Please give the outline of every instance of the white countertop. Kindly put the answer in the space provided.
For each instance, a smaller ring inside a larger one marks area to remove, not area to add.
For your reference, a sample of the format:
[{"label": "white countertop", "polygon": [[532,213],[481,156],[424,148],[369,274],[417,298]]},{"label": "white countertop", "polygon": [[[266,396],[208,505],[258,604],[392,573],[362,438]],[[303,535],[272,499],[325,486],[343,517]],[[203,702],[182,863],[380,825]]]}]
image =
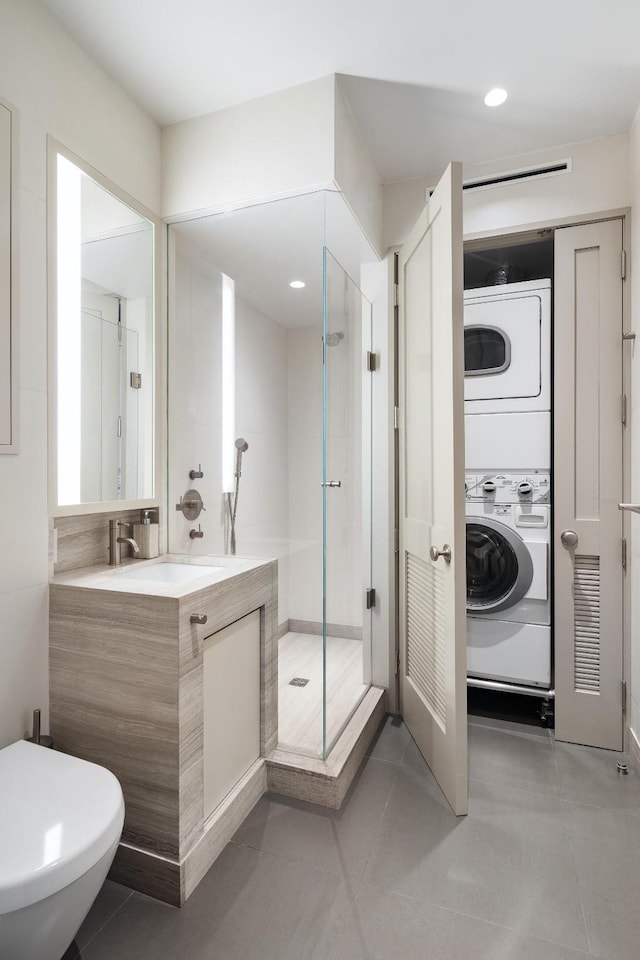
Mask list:
[{"label": "white countertop", "polygon": [[[78,569],[55,575],[51,583],[82,588],[148,596],[158,596],[179,599],[192,593],[241,574],[269,564],[274,561],[269,559],[226,556],[202,556],[192,557],[174,554],[166,554],[151,560],[140,560],[130,559],[115,567],[103,564]],[[201,575],[196,574],[181,582],[158,579],[159,570],[153,569],[166,564],[187,566],[191,569],[198,567],[205,567]],[[150,570],[149,580],[144,577],[144,570]]]}]

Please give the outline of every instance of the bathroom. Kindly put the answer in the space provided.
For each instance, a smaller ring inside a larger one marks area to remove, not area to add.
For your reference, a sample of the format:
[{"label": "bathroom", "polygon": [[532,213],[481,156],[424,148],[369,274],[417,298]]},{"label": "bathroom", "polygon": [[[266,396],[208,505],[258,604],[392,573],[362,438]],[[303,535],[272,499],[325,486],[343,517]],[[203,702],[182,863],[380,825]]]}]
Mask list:
[{"label": "bathroom", "polygon": [[[30,733],[32,708],[41,705],[44,731],[49,729],[48,583],[53,554],[53,518],[48,508],[47,371],[47,135],[51,136],[158,217],[176,222],[176,234],[181,212],[224,208],[234,197],[196,192],[197,169],[178,174],[170,158],[179,153],[178,131],[162,131],[37,4],[30,1],[10,6],[0,42],[2,97],[19,108],[19,175],[17,187],[20,215],[19,245],[20,263],[14,286],[20,305],[20,340],[18,397],[20,454],[3,457],[0,488],[6,508],[3,519],[3,541],[9,545],[1,560],[0,729],[4,745]],[[249,445],[242,455],[237,521],[238,555],[274,556],[291,566],[293,541],[315,540],[315,563],[321,555],[322,481],[336,479],[329,471],[322,476],[322,436],[315,437],[320,458],[314,531],[307,538],[291,523],[291,473],[306,461],[287,430],[265,436],[261,457],[260,425],[252,410],[242,410],[238,396],[234,429],[225,450],[235,456],[235,440],[242,437]],[[169,494],[161,470],[159,496],[149,497],[151,510],[167,505],[160,523],[173,551],[207,556],[210,544],[224,544],[224,490],[207,486],[221,474],[222,465],[207,460],[207,444],[193,443],[178,464],[170,457],[175,474],[168,476]],[[329,186],[334,173],[321,141],[329,139],[318,121],[326,105],[320,84],[301,107],[299,94],[289,97],[285,106],[301,125],[299,139],[309,144],[306,172],[286,167],[279,154],[273,163],[246,147],[247,170],[235,170],[239,194],[249,201],[309,192],[315,183]],[[378,601],[371,611],[371,646],[359,641],[371,657],[365,683],[393,688],[393,652],[382,640],[393,632],[393,618],[388,601],[391,578],[387,550],[393,549],[392,508],[383,482],[374,494],[373,578],[361,578],[360,612],[364,614],[364,588],[375,586]],[[599,182],[598,208],[619,209],[629,206],[628,184],[628,142],[613,142],[593,148],[594,161],[585,179]],[[387,191],[389,211],[383,247],[398,245],[424,196],[425,180],[392,186]],[[386,369],[375,370],[374,419],[377,437],[385,437],[384,450],[374,448],[374,477],[386,479],[390,474],[387,452],[393,433]],[[373,306],[373,352],[389,348],[389,333],[376,312],[387,298],[386,276],[365,270],[362,286]],[[174,508],[193,483],[203,495],[206,511],[191,524]],[[253,491],[279,493],[278,483],[288,484],[287,516],[281,499],[276,516],[269,501],[258,514],[249,514]],[[171,398],[171,350],[162,330],[158,350],[160,369],[169,360],[169,384],[159,381],[157,398],[163,423],[165,385]],[[329,334],[345,333],[345,338],[329,348],[329,363],[348,357],[349,335],[341,319],[327,328]],[[496,222],[478,212],[470,204],[470,231],[496,230]],[[286,339],[290,348],[296,335],[289,327],[274,328],[263,349],[275,351],[275,341]],[[322,622],[322,611],[290,608],[287,620]],[[368,204],[352,192],[350,203],[363,223],[374,219]],[[316,374],[321,378],[322,315],[310,335],[319,352]],[[68,537],[91,539],[90,521],[79,521]],[[326,618],[328,622],[365,628],[365,620],[351,623],[343,610]],[[567,215],[569,201],[549,203],[548,217]],[[265,480],[265,447],[278,452],[269,462],[276,476]],[[181,442],[170,422],[177,409],[170,405],[167,443]],[[166,463],[163,430],[154,455]],[[164,149],[166,159],[164,202],[161,184],[161,158]],[[291,379],[299,367],[287,364],[278,368]],[[192,481],[188,473],[201,467],[205,477]],[[224,182],[219,169],[213,169],[209,182]],[[341,275],[339,308],[344,311],[344,279]],[[347,492],[341,488],[324,488],[331,509],[330,494]],[[233,277],[233,269],[221,261],[216,268]],[[204,538],[189,538],[190,529],[206,532]],[[292,601],[291,570],[287,579],[289,605]],[[238,350],[237,361],[249,360],[251,354]],[[316,274],[322,276],[321,242]],[[138,509],[125,519],[139,521]],[[589,167],[589,149],[580,155]],[[338,726],[347,720],[354,698]],[[257,180],[255,195],[246,186]],[[281,351],[270,362],[282,363]],[[315,758],[323,747],[311,748]]]}]

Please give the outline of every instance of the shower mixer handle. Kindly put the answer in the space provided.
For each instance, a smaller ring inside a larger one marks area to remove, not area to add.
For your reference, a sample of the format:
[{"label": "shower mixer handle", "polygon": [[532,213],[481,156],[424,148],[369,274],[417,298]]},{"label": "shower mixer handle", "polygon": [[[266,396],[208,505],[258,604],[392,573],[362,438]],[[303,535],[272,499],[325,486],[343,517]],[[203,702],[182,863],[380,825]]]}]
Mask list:
[{"label": "shower mixer handle", "polygon": [[342,484],[340,480],[330,480],[328,481],[322,481],[322,487],[336,488],[340,488]]}]

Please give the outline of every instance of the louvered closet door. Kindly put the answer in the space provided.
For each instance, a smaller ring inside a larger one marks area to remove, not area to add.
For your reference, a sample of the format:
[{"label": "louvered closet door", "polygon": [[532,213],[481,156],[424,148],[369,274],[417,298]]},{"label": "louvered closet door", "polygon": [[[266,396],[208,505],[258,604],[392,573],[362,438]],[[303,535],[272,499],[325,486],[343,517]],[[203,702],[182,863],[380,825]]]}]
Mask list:
[{"label": "louvered closet door", "polygon": [[621,276],[622,220],[614,220],[557,230],[555,234],[554,399],[554,458],[555,634],[556,739],[618,750],[622,749],[623,727],[622,695],[623,645],[622,603],[623,599],[622,518],[617,506],[623,491],[623,428],[621,420],[622,369],[622,281]]},{"label": "louvered closet door", "polygon": [[[401,252],[399,265],[400,487],[400,592],[401,710],[408,727],[456,815],[467,813],[466,665],[464,469],[462,223],[462,165],[452,164],[441,180]],[[429,549],[443,550],[447,544],[451,555],[432,559]]]}]

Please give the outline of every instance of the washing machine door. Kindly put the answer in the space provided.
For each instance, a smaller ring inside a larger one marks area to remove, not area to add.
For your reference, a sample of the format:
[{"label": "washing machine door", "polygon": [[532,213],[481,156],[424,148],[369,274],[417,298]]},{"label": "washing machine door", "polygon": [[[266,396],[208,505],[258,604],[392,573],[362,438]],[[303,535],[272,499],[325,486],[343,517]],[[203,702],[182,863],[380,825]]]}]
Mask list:
[{"label": "washing machine door", "polygon": [[499,521],[484,517],[467,516],[466,524],[467,613],[474,615],[496,612],[509,609],[521,600],[530,588],[533,577],[533,564],[530,552],[518,533]]}]

